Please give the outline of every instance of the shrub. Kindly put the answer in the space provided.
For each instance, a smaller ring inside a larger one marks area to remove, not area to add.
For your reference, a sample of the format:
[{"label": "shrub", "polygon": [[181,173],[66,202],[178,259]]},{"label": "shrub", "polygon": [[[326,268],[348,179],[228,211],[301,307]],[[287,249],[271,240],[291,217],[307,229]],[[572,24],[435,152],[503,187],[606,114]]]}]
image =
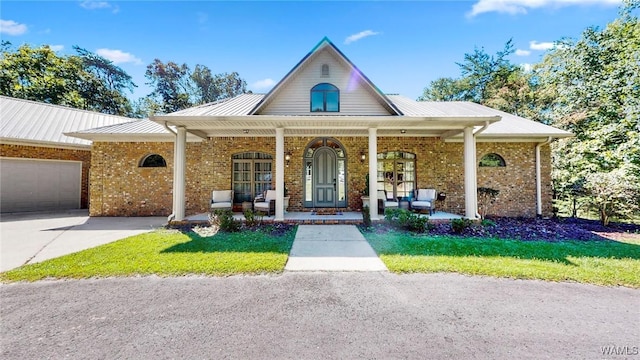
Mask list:
[{"label": "shrub", "polygon": [[257,225],[258,225],[259,221],[254,211],[250,209],[245,209],[247,210],[244,210],[245,223],[247,227],[253,227]]},{"label": "shrub", "polygon": [[452,219],[451,222],[452,231],[457,234],[459,234],[463,232],[467,229],[472,225],[472,221],[470,219],[462,218],[460,219]]},{"label": "shrub", "polygon": [[407,210],[403,209],[385,209],[385,220],[386,220],[395,227],[408,230],[408,231],[417,232],[421,233],[427,230],[428,226],[428,217],[422,217]]},{"label": "shrub", "polygon": [[212,217],[211,216],[210,222],[214,225],[218,225],[220,230],[226,232],[236,232],[240,230],[241,226],[241,222],[234,219],[232,210],[215,210]]},{"label": "shrub", "polygon": [[481,219],[485,219],[486,215],[488,212],[490,205],[494,204],[500,192],[499,190],[494,189],[486,187],[480,187],[477,189],[478,197],[478,201],[481,211],[480,210]]},{"label": "shrub", "polygon": [[368,228],[371,227],[371,223],[370,208],[369,206],[364,206],[362,210],[363,221],[363,225]]}]

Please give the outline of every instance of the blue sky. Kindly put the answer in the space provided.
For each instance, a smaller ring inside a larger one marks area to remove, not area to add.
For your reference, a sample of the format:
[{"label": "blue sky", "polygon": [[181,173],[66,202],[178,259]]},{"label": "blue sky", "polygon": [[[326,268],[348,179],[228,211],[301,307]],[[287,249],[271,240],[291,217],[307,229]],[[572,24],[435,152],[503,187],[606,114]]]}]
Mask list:
[{"label": "blue sky", "polygon": [[61,54],[73,53],[72,45],[77,45],[110,59],[130,74],[138,87],[130,97],[134,100],[149,93],[144,74],[147,65],[155,59],[188,64],[192,69],[198,64],[206,65],[215,73],[237,71],[254,92],[266,92],[278,81],[326,35],[329,39],[384,92],[401,94],[416,99],[431,81],[444,76],[459,77],[458,63],[477,46],[492,54],[503,48],[506,41],[512,37],[518,52],[510,58],[515,64],[537,63],[551,44],[564,37],[578,38],[583,30],[589,26],[603,27],[617,17],[619,0],[485,0],[463,1],[286,1],[235,1],[10,1],[2,0],[0,16],[0,37],[14,45],[50,45]]}]

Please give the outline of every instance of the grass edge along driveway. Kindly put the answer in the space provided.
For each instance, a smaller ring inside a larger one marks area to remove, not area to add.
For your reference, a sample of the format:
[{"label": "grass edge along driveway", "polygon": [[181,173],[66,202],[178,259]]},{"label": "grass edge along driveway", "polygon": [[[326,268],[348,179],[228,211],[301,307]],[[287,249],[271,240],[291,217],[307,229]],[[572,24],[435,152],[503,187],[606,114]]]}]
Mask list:
[{"label": "grass edge along driveway", "polygon": [[564,241],[560,242],[530,241],[478,238],[466,238],[442,236],[416,235],[395,231],[381,234],[366,231],[362,233],[391,272],[399,273],[455,272],[463,274],[554,281],[570,281],[609,286],[623,286],[640,288],[640,245],[613,241]]},{"label": "grass edge along driveway", "polygon": [[268,227],[262,230],[228,233],[220,232],[210,237],[202,237],[194,232],[183,233],[176,230],[159,230],[126,238],[115,242],[38,263],[26,265],[0,274],[0,280],[4,282],[19,281],[35,281],[45,279],[72,279],[102,277],[119,277],[153,275],[164,276],[207,275],[224,276],[240,274],[253,274],[278,273],[283,271],[296,233],[296,226],[283,234],[271,235]]}]

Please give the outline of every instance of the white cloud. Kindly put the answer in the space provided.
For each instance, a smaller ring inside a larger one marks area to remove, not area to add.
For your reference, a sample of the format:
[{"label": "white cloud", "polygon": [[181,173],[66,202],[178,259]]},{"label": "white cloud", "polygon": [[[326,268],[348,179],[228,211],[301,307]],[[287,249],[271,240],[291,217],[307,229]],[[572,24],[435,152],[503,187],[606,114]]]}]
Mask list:
[{"label": "white cloud", "polygon": [[111,61],[115,64],[126,63],[132,63],[138,65],[142,64],[142,60],[129,53],[124,52],[120,50],[116,50],[103,48],[101,49],[97,49],[96,52],[99,55]]},{"label": "white cloud", "polygon": [[89,10],[102,9],[111,8],[111,4],[105,1],[85,0],[87,1],[84,1],[80,2],[80,6],[84,8]]},{"label": "white cloud", "polygon": [[531,51],[527,50],[518,49],[515,51],[515,55],[518,56],[529,56],[531,53]]},{"label": "white cloud", "polygon": [[85,0],[80,2],[80,6],[85,9],[90,10],[107,9],[111,9],[114,14],[119,12],[119,8],[117,5],[113,5],[110,3],[106,1],[89,0]]},{"label": "white cloud", "polygon": [[4,34],[13,35],[21,35],[27,32],[27,26],[24,24],[20,24],[12,20],[1,20],[0,18],[0,33]]},{"label": "white cloud", "polygon": [[560,7],[574,5],[599,5],[616,6],[620,4],[623,0],[478,0],[472,7],[471,11],[467,15],[471,17],[484,13],[493,12],[504,13],[513,15],[518,14],[526,14],[529,9],[535,9],[545,7]]},{"label": "white cloud", "polygon": [[257,81],[250,86],[252,89],[261,90],[266,90],[272,88],[276,83],[276,81],[270,78],[268,78],[261,80]]},{"label": "white cloud", "polygon": [[49,46],[52,51],[58,52],[63,50],[64,49],[64,45],[51,45]]},{"label": "white cloud", "polygon": [[521,66],[521,67],[525,73],[528,73],[532,71],[532,65],[529,63],[524,63],[519,65]]},{"label": "white cloud", "polygon": [[542,51],[551,49],[555,47],[555,44],[552,42],[538,42],[534,40],[535,41],[530,41],[529,46],[530,44],[530,49],[535,50],[542,50]]},{"label": "white cloud", "polygon": [[351,35],[346,38],[344,42],[345,44],[349,44],[353,42],[357,41],[363,38],[380,34],[379,32],[375,32],[371,30],[366,30],[360,32],[356,34]]}]

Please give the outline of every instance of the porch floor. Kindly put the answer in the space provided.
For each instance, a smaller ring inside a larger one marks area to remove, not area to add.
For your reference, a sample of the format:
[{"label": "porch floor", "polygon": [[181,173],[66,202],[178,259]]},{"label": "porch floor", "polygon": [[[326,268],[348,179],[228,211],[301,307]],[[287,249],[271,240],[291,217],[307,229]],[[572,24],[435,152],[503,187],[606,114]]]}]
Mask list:
[{"label": "porch floor", "polygon": [[[358,224],[362,223],[362,212],[342,212],[335,215],[320,215],[309,212],[286,212],[284,215],[284,222],[288,223],[305,224]],[[433,215],[423,214],[419,215],[423,217],[429,217],[430,221],[435,223],[442,222],[448,222],[452,219],[458,219],[463,217],[459,215],[436,210]],[[186,217],[186,221],[190,223],[208,223],[208,213],[201,213]],[[244,221],[244,215],[240,212],[236,212],[233,217],[237,220]],[[275,215],[262,217],[263,221],[270,222],[274,221]],[[380,215],[378,221],[383,220],[384,216]],[[376,219],[371,220],[376,222]]]}]

